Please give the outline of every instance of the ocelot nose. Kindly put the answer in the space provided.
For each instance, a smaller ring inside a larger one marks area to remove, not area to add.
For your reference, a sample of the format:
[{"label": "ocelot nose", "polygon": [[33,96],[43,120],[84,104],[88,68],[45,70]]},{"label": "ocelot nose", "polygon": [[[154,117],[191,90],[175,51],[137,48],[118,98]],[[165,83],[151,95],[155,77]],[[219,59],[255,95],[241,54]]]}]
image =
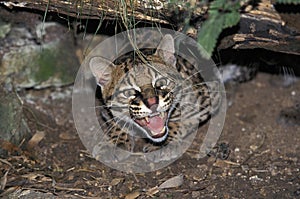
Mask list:
[{"label": "ocelot nose", "polygon": [[158,103],[158,101],[157,97],[150,97],[152,98],[148,98],[147,101],[149,107],[151,107],[153,105]]}]

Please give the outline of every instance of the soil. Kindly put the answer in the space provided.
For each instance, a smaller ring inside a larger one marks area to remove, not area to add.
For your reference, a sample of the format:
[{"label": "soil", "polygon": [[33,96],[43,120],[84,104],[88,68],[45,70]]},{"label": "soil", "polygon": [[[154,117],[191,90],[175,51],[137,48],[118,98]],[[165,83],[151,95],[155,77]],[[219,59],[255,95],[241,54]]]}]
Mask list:
[{"label": "soil", "polygon": [[[171,198],[177,199],[190,198],[300,198],[300,178],[299,174],[300,162],[300,124],[299,120],[300,110],[299,106],[300,86],[300,80],[288,87],[284,87],[273,82],[282,82],[282,77],[259,72],[255,79],[239,85],[234,91],[227,90],[229,99],[232,103],[227,112],[224,129],[218,143],[222,151],[227,151],[228,157],[214,155],[197,160],[197,137],[190,148],[183,156],[167,167],[156,171],[142,174],[131,174],[112,169],[97,161],[86,151],[77,134],[72,116],[71,103],[72,86],[39,90],[29,90],[20,94],[24,101],[24,111],[28,119],[29,126],[35,137],[31,142],[25,141],[19,150],[10,150],[8,157],[2,157],[0,162],[2,175],[1,183],[6,188],[1,192],[1,197],[40,198]],[[159,187],[165,181],[170,188]],[[220,153],[220,149],[215,152]]]}]

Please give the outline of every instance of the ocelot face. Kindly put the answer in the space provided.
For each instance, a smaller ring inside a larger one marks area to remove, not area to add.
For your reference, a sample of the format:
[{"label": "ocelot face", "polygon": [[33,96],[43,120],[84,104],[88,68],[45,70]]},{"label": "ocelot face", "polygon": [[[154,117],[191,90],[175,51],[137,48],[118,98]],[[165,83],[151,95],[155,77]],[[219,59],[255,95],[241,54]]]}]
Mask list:
[{"label": "ocelot face", "polygon": [[[123,76],[121,81],[117,84],[110,102],[116,108],[112,108],[112,113],[120,119],[124,120],[128,123],[123,125],[128,129],[126,130],[134,129],[133,126],[142,131],[146,137],[154,142],[161,142],[166,139],[169,130],[168,127],[168,121],[171,113],[175,106],[175,100],[178,96],[174,80],[167,74],[161,74],[155,70],[159,64],[152,64],[152,67],[142,64],[132,68],[132,69]],[[121,107],[127,107],[125,108],[119,108]]]},{"label": "ocelot face", "polygon": [[[119,64],[114,64],[104,58],[98,57],[91,58],[89,64],[91,71],[101,89],[103,100],[106,106],[111,113],[112,118],[106,118],[106,121],[114,121],[109,130],[109,136],[115,140],[120,140],[120,133],[124,132],[133,136],[137,135],[150,140],[155,143],[163,143],[170,133],[170,137],[180,133],[179,124],[180,117],[183,115],[189,116],[196,112],[195,108],[187,113],[182,113],[180,108],[183,102],[187,103],[194,102],[189,99],[187,94],[183,95],[182,91],[189,93],[187,88],[182,89],[186,83],[190,81],[190,78],[184,78],[178,71],[176,64],[177,59],[175,55],[174,41],[171,35],[165,35],[161,41],[154,54],[147,56],[145,61],[141,59],[134,59],[130,58],[125,61],[117,62]],[[184,95],[185,100],[181,100]]]}]

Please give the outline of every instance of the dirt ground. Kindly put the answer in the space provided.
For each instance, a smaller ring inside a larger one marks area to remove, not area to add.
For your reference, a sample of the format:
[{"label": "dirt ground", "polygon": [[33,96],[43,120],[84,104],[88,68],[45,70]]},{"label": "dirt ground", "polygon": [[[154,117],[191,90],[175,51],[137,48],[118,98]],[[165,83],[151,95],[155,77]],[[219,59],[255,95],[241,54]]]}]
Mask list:
[{"label": "dirt ground", "polygon": [[[22,150],[11,150],[8,157],[2,157],[0,163],[2,175],[1,183],[5,182],[5,188],[0,195],[4,198],[122,198],[130,199],[137,198],[269,198],[300,198],[300,178],[299,174],[300,162],[300,115],[300,80],[288,87],[281,86],[274,82],[282,82],[282,77],[263,73],[259,73],[256,78],[238,86],[234,93],[228,90],[229,98],[232,102],[232,106],[228,108],[225,124],[222,135],[219,140],[219,144],[226,143],[230,152],[228,159],[209,157],[198,160],[194,158],[197,154],[197,137],[190,149],[179,159],[167,167],[153,172],[141,174],[133,174],[121,172],[110,168],[92,158],[82,144],[76,132],[72,116],[71,103],[72,86],[62,88],[24,91],[20,94],[24,101],[24,111],[29,119],[29,126],[38,141],[23,143]],[[157,187],[166,182],[168,188]]]}]

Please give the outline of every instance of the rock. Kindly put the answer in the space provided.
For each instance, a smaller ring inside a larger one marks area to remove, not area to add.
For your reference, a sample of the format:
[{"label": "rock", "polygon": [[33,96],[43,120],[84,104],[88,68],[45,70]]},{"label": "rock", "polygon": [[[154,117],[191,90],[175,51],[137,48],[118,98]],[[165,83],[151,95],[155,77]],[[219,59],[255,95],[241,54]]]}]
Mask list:
[{"label": "rock", "polygon": [[[30,134],[30,131],[25,120],[24,121],[23,114],[22,103],[20,99],[16,93],[14,92],[9,91],[5,90],[3,86],[1,86],[0,89],[0,140],[1,142],[5,141],[13,144],[17,146],[21,143],[24,138],[28,138]],[[5,150],[4,150],[0,148],[0,155],[5,155]],[[2,146],[1,144],[0,147]]]},{"label": "rock", "polygon": [[13,80],[14,85],[19,88],[43,88],[53,86],[60,86],[67,85],[73,82],[76,76],[77,71],[80,65],[75,53],[75,48],[72,35],[68,34],[68,28],[53,22],[49,23],[45,22],[44,24],[38,24],[35,31],[29,31],[30,28],[13,26],[2,42],[2,43],[6,44],[0,47],[0,52],[3,52],[2,57],[2,61],[0,67],[1,76],[11,76]]},{"label": "rock", "polygon": [[11,29],[11,24],[0,21],[0,39],[6,38],[4,37],[8,34],[6,33],[9,33]]}]

